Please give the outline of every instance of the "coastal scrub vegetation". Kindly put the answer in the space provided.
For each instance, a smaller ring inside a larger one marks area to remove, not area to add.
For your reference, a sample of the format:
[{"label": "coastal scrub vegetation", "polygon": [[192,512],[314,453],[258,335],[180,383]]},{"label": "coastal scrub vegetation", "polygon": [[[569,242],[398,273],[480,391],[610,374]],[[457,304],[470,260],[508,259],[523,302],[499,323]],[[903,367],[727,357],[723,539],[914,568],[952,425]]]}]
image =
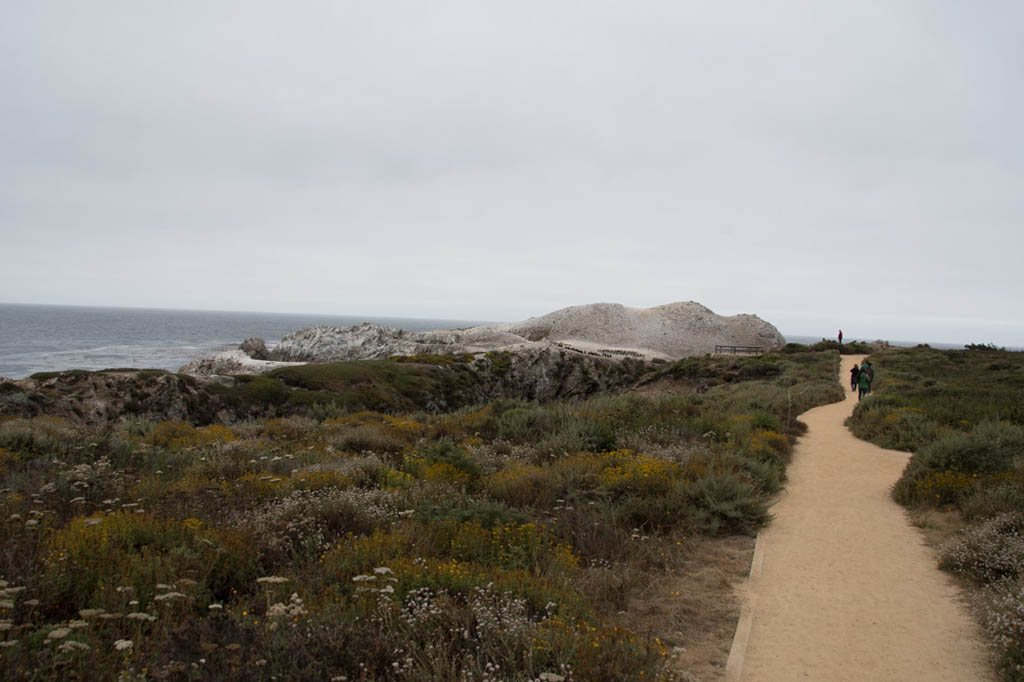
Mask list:
[{"label": "coastal scrub vegetation", "polygon": [[962,350],[937,350],[924,346],[911,349],[890,349],[871,355],[877,377],[871,394],[858,405],[849,423],[855,434],[881,446],[914,452],[904,472],[893,488],[893,499],[912,509],[926,526],[932,513],[948,516],[945,525],[954,528],[940,545],[940,567],[961,577],[973,595],[975,612],[1001,662],[1006,681],[1024,681],[1024,353],[1010,352],[983,344],[973,344]]},{"label": "coastal scrub vegetation", "polygon": [[[343,399],[308,403],[286,414],[204,423],[129,417],[89,427],[51,416],[0,420],[0,679],[451,680],[693,680],[688,648],[718,626],[726,642],[736,620],[723,569],[705,570],[720,549],[750,548],[749,537],[770,520],[767,504],[784,483],[792,438],[802,428],[792,415],[841,397],[835,351],[790,351],[785,354],[745,358],[697,358],[654,365],[626,359],[618,372],[637,379],[633,391],[596,391],[582,399],[541,401],[506,397],[476,399],[483,384],[468,358],[443,356],[286,368],[266,377],[239,378],[224,394],[243,405],[287,405],[297,389]],[[516,357],[494,356],[491,374],[514,371]],[[704,588],[713,582],[722,593],[709,600]]]}]

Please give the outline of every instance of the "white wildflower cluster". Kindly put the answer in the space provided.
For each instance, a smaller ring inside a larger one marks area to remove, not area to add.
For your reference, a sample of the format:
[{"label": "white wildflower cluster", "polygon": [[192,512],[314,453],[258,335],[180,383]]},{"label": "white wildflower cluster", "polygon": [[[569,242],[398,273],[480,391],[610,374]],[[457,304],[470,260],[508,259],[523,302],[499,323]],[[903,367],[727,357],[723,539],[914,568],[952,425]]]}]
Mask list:
[{"label": "white wildflower cluster", "polygon": [[267,611],[267,616],[271,618],[280,619],[284,618],[291,619],[295,619],[307,613],[302,600],[297,593],[292,593],[288,602],[284,603],[279,602],[270,606]]},{"label": "white wildflower cluster", "polygon": [[475,588],[469,598],[469,607],[475,619],[475,633],[478,639],[483,639],[490,635],[501,633],[503,636],[530,633],[536,628],[537,622],[531,615],[528,602],[524,599],[515,599],[510,592],[496,593],[489,586]]},{"label": "white wildflower cluster", "polygon": [[156,620],[156,616],[154,616],[145,612],[131,612],[126,615],[125,618],[142,622],[152,622]]},{"label": "white wildflower cluster", "polygon": [[257,578],[257,583],[265,585],[269,585],[282,584],[288,582],[289,578],[281,576],[265,576]]},{"label": "white wildflower cluster", "polygon": [[188,599],[188,595],[176,591],[172,591],[159,594],[153,597],[153,601],[158,602],[167,602],[179,599]]},{"label": "white wildflower cluster", "polygon": [[69,640],[64,642],[58,647],[58,651],[65,653],[69,653],[77,651],[83,651],[91,649],[87,644],[73,640]]},{"label": "white wildflower cluster", "polygon": [[538,682],[563,682],[566,680],[566,676],[561,674],[546,671],[541,673],[537,678]]},{"label": "white wildflower cluster", "polygon": [[3,608],[13,608],[13,600],[25,589],[23,586],[9,586],[8,582],[0,579],[0,600],[7,602],[9,600],[12,604],[11,606],[6,606]]},{"label": "white wildflower cluster", "polygon": [[500,675],[500,665],[494,662],[488,661],[485,665],[482,677],[481,678],[481,682],[500,682],[502,679]]},{"label": "white wildflower cluster", "polygon": [[498,440],[492,443],[469,447],[474,459],[478,464],[484,475],[492,474],[513,464],[534,464],[535,451],[532,446],[522,444],[518,445],[507,441]]},{"label": "white wildflower cluster", "polygon": [[[168,605],[180,601],[190,601],[194,597],[178,590],[190,588],[196,585],[195,581],[188,579],[176,580],[173,584],[166,584],[160,583],[155,586],[160,593],[153,597],[153,601],[161,604]],[[138,604],[133,599],[132,605]]]},{"label": "white wildflower cluster", "polygon": [[70,490],[78,492],[83,492],[94,486],[97,482],[109,476],[111,469],[111,463],[105,455],[93,462],[78,464],[61,472],[60,477]]},{"label": "white wildflower cluster", "polygon": [[404,675],[412,671],[415,663],[414,658],[401,648],[396,648],[393,652],[395,659],[391,664],[392,673],[397,676]]},{"label": "white wildflower cluster", "polygon": [[1024,512],[1010,512],[998,516],[976,527],[965,530],[961,537],[944,547],[942,551],[943,566],[953,571],[966,574],[985,583],[991,583],[1004,578],[1016,578],[1024,574]]},{"label": "white wildflower cluster", "polygon": [[[1014,666],[1024,661],[1024,580],[1003,580],[987,587],[981,595],[980,619],[996,648],[1002,651],[1005,661],[1015,661]],[[1021,672],[1019,668],[1012,672]],[[1017,679],[1011,675],[1010,678]]]},{"label": "white wildflower cluster", "polygon": [[422,587],[409,592],[403,601],[399,614],[399,618],[408,625],[417,625],[429,619],[441,616],[445,610],[442,604],[448,597],[447,592],[443,590],[436,591],[429,587]]},{"label": "white wildflower cluster", "polygon": [[379,606],[379,610],[384,611],[388,610],[390,603],[389,598],[395,591],[392,583],[398,582],[397,578],[393,577],[393,573],[391,569],[385,566],[375,567],[372,575],[358,575],[352,578],[352,581],[361,584],[355,592],[367,592],[376,593],[381,596],[382,600]]},{"label": "white wildflower cluster", "polygon": [[397,518],[397,511],[393,503],[394,492],[382,490],[324,488],[317,490],[297,490],[281,500],[263,508],[245,521],[260,539],[264,551],[320,553],[330,548],[336,540],[347,532],[366,533]]}]

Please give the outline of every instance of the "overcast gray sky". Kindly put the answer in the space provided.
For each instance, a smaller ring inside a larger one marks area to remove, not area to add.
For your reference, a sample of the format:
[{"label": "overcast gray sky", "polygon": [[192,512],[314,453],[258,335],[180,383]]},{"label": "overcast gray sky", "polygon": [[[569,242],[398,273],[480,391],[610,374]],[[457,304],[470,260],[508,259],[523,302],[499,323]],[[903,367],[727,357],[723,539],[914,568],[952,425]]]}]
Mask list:
[{"label": "overcast gray sky", "polygon": [[919,0],[664,2],[430,0],[426,2],[30,1],[0,6],[0,301],[513,320],[576,304],[606,301],[641,307],[696,299],[721,314],[755,313],[791,334],[878,338],[1024,345],[1024,132],[1024,2]]}]

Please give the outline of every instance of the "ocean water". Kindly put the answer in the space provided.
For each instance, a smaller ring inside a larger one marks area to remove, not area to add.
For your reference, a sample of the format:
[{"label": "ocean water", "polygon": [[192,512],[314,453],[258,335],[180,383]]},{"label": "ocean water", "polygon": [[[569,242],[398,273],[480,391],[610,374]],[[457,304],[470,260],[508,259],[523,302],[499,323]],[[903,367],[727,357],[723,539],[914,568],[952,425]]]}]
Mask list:
[{"label": "ocean water", "polygon": [[0,303],[0,377],[23,378],[37,372],[76,369],[94,370],[121,367],[176,370],[183,365],[214,352],[234,348],[247,337],[261,337],[269,344],[277,343],[286,333],[315,324],[325,324],[346,327],[368,321],[412,331],[460,328],[483,323],[478,321],[270,313],[197,311],[153,309],[6,304]]}]

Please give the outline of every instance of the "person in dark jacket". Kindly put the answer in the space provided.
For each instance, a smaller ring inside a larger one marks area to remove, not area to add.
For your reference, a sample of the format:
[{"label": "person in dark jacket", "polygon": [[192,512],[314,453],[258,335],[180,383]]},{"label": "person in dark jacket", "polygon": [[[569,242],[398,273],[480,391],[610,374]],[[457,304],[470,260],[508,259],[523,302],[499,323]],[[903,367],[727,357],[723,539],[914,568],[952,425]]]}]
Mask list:
[{"label": "person in dark jacket", "polygon": [[858,400],[862,399],[864,395],[868,394],[870,390],[870,383],[868,371],[867,369],[868,363],[863,363],[858,378]]},{"label": "person in dark jacket", "polygon": [[858,382],[860,373],[860,370],[857,364],[854,364],[850,372],[850,383],[852,391],[856,391],[858,386]]},{"label": "person in dark jacket", "polygon": [[869,361],[865,360],[861,366],[861,373],[867,375],[867,392],[870,393],[873,381],[874,375],[874,371],[873,366]]}]

